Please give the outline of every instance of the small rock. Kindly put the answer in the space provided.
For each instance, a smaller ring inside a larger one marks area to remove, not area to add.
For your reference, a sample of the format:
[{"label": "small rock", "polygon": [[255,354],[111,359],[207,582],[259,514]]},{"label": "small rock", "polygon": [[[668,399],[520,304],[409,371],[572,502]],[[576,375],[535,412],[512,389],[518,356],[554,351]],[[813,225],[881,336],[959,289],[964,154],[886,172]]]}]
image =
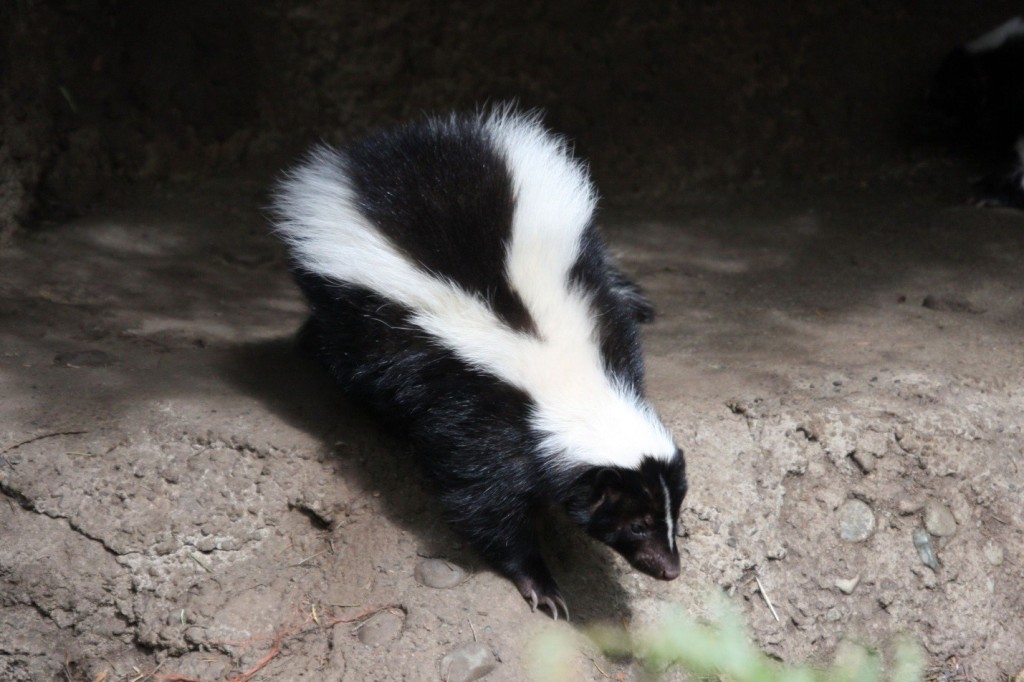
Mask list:
[{"label": "small rock", "polygon": [[103,351],[93,350],[57,354],[54,361],[56,365],[74,368],[89,368],[106,367],[112,365],[115,361],[115,357]]},{"label": "small rock", "polygon": [[934,571],[938,569],[938,564],[936,556],[932,547],[928,533],[924,529],[918,528],[913,531],[913,542],[923,563]]},{"label": "small rock", "polygon": [[925,527],[930,534],[937,537],[949,537],[955,534],[957,527],[956,521],[948,508],[937,501],[932,500],[925,505],[924,520]]},{"label": "small rock", "polygon": [[455,587],[466,579],[467,575],[462,568],[448,561],[440,559],[425,559],[416,566],[414,573],[416,580],[426,586],[439,589],[447,589]]},{"label": "small rock", "polygon": [[867,452],[864,452],[860,450],[856,450],[850,453],[850,457],[861,471],[866,475],[875,471],[876,463],[874,456]]},{"label": "small rock", "polygon": [[999,545],[990,541],[984,546],[983,551],[984,555],[991,565],[998,566],[1002,564],[1004,559],[1004,549]]},{"label": "small rock", "polygon": [[871,508],[863,501],[856,499],[849,499],[838,508],[839,522],[839,530],[841,539],[848,542],[860,542],[869,538],[875,530],[875,517]]},{"label": "small rock", "polygon": [[827,622],[837,622],[842,619],[842,613],[839,608],[833,607],[828,610],[825,617]]},{"label": "small rock", "polygon": [[467,682],[480,679],[490,673],[498,665],[490,649],[480,642],[471,642],[461,646],[442,658],[440,667],[441,679],[447,682]]},{"label": "small rock", "polygon": [[908,498],[902,498],[898,501],[897,510],[901,516],[913,515],[922,509],[923,505],[920,500]]},{"label": "small rock", "polygon": [[205,536],[199,538],[193,543],[195,548],[204,553],[208,553],[216,549],[217,549],[217,539],[212,536]]},{"label": "small rock", "polygon": [[357,634],[358,639],[364,644],[375,647],[393,640],[399,636],[403,625],[403,619],[398,615],[390,611],[381,611],[374,615],[363,623],[359,628]]},{"label": "small rock", "polygon": [[850,579],[836,579],[835,584],[838,589],[845,594],[849,595],[853,592],[861,580],[861,576],[858,575]]}]

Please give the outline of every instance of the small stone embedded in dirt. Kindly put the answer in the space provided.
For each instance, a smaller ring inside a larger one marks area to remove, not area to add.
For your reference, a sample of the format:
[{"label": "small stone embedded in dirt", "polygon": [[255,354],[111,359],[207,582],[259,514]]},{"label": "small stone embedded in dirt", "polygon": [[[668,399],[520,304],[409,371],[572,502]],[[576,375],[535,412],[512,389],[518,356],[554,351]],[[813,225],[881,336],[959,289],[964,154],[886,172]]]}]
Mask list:
[{"label": "small stone embedded in dirt", "polygon": [[936,501],[932,500],[925,505],[924,520],[925,527],[930,534],[937,537],[949,537],[955,535],[957,528],[957,524],[951,512],[947,507]]},{"label": "small stone embedded in dirt", "polygon": [[358,627],[357,634],[358,639],[364,644],[375,647],[398,638],[401,632],[403,624],[403,617],[391,611],[381,611],[366,620]]},{"label": "small stone embedded in dirt", "polygon": [[441,679],[447,682],[469,682],[480,679],[490,673],[497,666],[497,662],[489,648],[479,642],[471,642],[461,646],[442,658],[440,667]]},{"label": "small stone embedded in dirt", "polygon": [[208,553],[216,549],[217,549],[217,539],[212,536],[205,536],[197,539],[194,543],[195,548],[201,552]]},{"label": "small stone embedded in dirt", "polygon": [[425,586],[440,589],[449,589],[455,587],[466,579],[467,575],[462,568],[446,560],[440,559],[425,559],[418,564],[414,570],[416,580]]},{"label": "small stone embedded in dirt", "polygon": [[877,598],[877,603],[883,610],[888,609],[889,606],[892,605],[896,598],[896,594],[894,590],[890,589],[886,589],[883,587]]},{"label": "small stone embedded in dirt", "polygon": [[923,504],[920,500],[908,498],[901,498],[897,504],[897,511],[901,516],[905,516],[914,514],[921,510],[923,506]]},{"label": "small stone embedded in dirt", "polygon": [[1002,547],[991,541],[984,546],[983,551],[984,554],[989,563],[994,566],[998,566],[1002,564],[1004,559],[1004,551]]},{"label": "small stone embedded in dirt", "polygon": [[112,365],[115,361],[115,357],[112,355],[103,351],[95,350],[87,350],[74,352],[58,354],[54,361],[56,365],[73,368],[91,368],[106,367]]},{"label": "small stone embedded in dirt", "polygon": [[849,595],[855,590],[860,581],[861,577],[862,576],[858,575],[850,579],[836,579],[835,584],[838,589],[845,594]]},{"label": "small stone embedded in dirt", "polygon": [[921,528],[916,528],[913,533],[913,542],[920,558],[923,563],[934,571],[938,569],[938,562],[927,531]]},{"label": "small stone embedded in dirt", "polygon": [[871,508],[863,501],[856,499],[849,499],[838,508],[839,524],[839,530],[841,539],[848,542],[860,542],[869,538],[875,530],[875,517]]}]

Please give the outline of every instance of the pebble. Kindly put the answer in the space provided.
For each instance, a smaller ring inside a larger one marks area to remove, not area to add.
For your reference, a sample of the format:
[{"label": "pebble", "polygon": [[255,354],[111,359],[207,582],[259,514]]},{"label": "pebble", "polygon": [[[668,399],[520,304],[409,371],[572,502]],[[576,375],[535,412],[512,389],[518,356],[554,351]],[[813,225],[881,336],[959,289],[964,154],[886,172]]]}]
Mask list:
[{"label": "pebble", "polygon": [[849,595],[855,590],[860,581],[861,577],[862,576],[858,575],[850,579],[836,579],[835,584],[838,589],[845,594]]},{"label": "pebble", "polygon": [[357,638],[364,644],[375,647],[393,640],[400,635],[404,620],[398,615],[390,611],[381,611],[369,618],[358,628]]},{"label": "pebble", "polygon": [[993,542],[989,542],[984,546],[983,551],[984,555],[991,565],[998,566],[1002,564],[1004,559],[1004,551],[1001,546]]},{"label": "pebble", "polygon": [[957,529],[957,524],[952,514],[948,508],[937,501],[931,500],[925,505],[924,518],[925,527],[930,534],[937,537],[949,537],[955,534]]},{"label": "pebble", "polygon": [[924,529],[918,528],[913,531],[913,542],[923,563],[934,571],[938,569],[938,563],[927,532]]},{"label": "pebble", "polygon": [[414,574],[417,581],[426,586],[439,589],[449,589],[455,587],[466,579],[467,575],[462,568],[446,560],[440,559],[425,559],[415,567]]},{"label": "pebble", "polygon": [[915,499],[903,498],[898,501],[898,505],[897,509],[899,514],[902,516],[912,515],[920,511],[923,506],[922,502]]},{"label": "pebble", "polygon": [[55,358],[54,363],[60,366],[75,368],[89,368],[106,367],[112,365],[115,361],[114,356],[106,352],[95,350],[80,351],[58,354]]},{"label": "pebble", "polygon": [[450,682],[467,682],[480,679],[490,673],[498,665],[490,649],[480,642],[471,642],[462,645],[442,658],[440,667],[441,679]]},{"label": "pebble", "polygon": [[856,499],[848,499],[838,508],[839,522],[839,530],[841,539],[848,542],[860,542],[869,538],[875,530],[875,517],[871,508],[863,501]]},{"label": "pebble", "polygon": [[895,582],[886,578],[880,583],[877,593],[877,602],[882,609],[886,609],[895,602],[897,594],[898,588]]}]

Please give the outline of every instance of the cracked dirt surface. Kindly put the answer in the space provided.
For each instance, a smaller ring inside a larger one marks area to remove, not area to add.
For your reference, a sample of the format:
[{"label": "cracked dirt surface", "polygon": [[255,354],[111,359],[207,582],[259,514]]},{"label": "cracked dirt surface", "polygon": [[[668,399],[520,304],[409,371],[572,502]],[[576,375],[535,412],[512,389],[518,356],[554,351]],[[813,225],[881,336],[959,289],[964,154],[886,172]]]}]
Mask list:
[{"label": "cracked dirt surface", "polygon": [[[0,680],[183,678],[218,680],[252,671],[262,680],[439,679],[439,659],[463,642],[483,641],[499,663],[487,679],[520,680],[536,633],[567,626],[530,613],[512,586],[487,570],[443,525],[402,444],[341,398],[316,366],[296,353],[290,340],[304,309],[259,209],[265,198],[253,183],[198,182],[145,189],[87,218],[31,231],[0,254]],[[650,396],[687,451],[692,484],[684,510],[683,573],[673,584],[652,582],[554,520],[548,550],[578,624],[600,621],[648,623],[669,603],[699,615],[709,586],[721,586],[742,609],[759,644],[782,659],[827,661],[844,636],[883,647],[901,631],[917,636],[934,662],[958,655],[980,679],[995,681],[1024,667],[1024,282],[1024,217],[952,205],[932,188],[884,187],[690,198],[671,211],[608,209],[601,215],[607,234],[654,300],[661,316],[646,332]],[[449,590],[418,584],[413,569],[425,557],[443,557],[468,570],[470,578]],[[938,566],[924,566],[912,538],[934,506],[951,511],[954,532],[928,536]],[[640,679],[637,665],[587,652],[579,660],[580,679]],[[874,513],[866,541],[841,540],[840,521],[850,499],[862,500]],[[758,579],[777,608],[777,622],[757,590]]]}]

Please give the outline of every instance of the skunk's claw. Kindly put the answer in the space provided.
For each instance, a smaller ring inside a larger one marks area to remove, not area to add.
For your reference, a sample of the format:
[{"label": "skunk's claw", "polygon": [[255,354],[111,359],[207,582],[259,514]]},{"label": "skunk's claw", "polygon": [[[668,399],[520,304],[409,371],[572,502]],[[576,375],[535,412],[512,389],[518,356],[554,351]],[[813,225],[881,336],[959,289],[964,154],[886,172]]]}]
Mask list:
[{"label": "skunk's claw", "polygon": [[551,597],[544,596],[542,603],[548,607],[554,620],[557,621],[559,618],[559,612],[563,613],[566,622],[570,622],[570,616],[568,608],[564,600],[561,596],[557,594]]},{"label": "skunk's claw", "polygon": [[567,622],[570,618],[569,610],[554,581],[549,578],[542,581],[524,576],[515,581],[523,597],[530,605],[531,611],[535,612],[539,609],[548,610],[554,620],[564,617]]},{"label": "skunk's claw", "polygon": [[569,619],[569,607],[565,605],[565,600],[556,594],[552,598],[546,595],[542,597],[538,598],[537,593],[535,592],[530,595],[529,603],[530,602],[529,610],[536,611],[538,606],[542,608],[547,607],[551,614],[552,619],[557,621],[560,614],[564,616],[565,622],[568,623]]}]

